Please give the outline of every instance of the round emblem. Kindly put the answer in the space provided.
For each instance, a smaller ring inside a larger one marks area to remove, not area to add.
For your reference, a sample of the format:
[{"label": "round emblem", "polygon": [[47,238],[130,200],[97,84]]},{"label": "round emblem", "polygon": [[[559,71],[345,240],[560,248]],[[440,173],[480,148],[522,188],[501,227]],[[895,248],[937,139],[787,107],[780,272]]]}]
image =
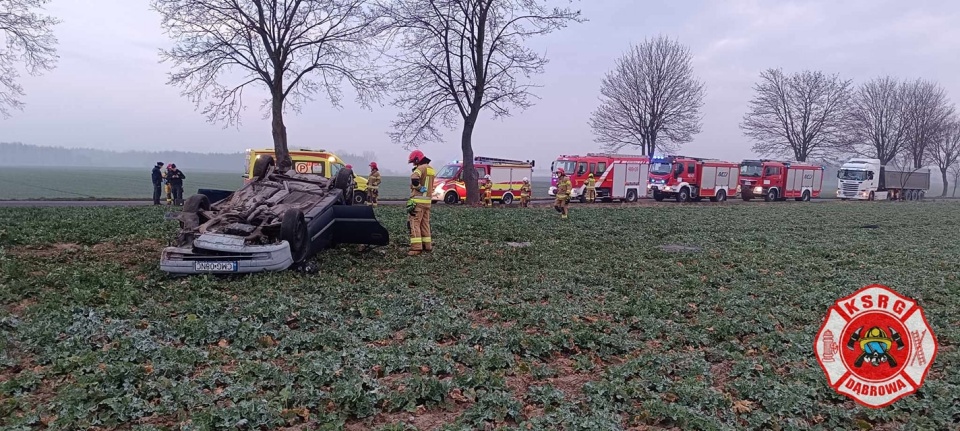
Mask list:
[{"label": "round emblem", "polygon": [[299,162],[295,164],[295,169],[297,173],[303,174],[308,173],[309,169],[309,164],[304,162]]},{"label": "round emblem", "polygon": [[851,398],[866,407],[881,408],[915,392],[923,383],[937,352],[937,343],[931,328],[918,304],[885,286],[875,284],[867,286],[849,296],[836,301],[830,308],[815,340],[814,351],[831,387],[838,392]]}]

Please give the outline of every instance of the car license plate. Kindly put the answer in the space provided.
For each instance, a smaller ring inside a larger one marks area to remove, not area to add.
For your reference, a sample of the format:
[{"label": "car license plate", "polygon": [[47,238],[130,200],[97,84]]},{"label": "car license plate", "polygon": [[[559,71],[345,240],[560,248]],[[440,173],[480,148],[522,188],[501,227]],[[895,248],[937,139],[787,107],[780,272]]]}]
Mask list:
[{"label": "car license plate", "polygon": [[213,261],[209,262],[199,262],[195,262],[195,271],[212,272],[238,272],[238,263],[236,262]]}]

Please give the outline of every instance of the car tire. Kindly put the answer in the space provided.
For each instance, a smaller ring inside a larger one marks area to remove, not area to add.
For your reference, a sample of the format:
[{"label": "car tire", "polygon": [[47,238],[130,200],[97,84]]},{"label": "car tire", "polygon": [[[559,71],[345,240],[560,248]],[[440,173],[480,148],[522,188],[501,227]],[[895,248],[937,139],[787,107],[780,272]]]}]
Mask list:
[{"label": "car tire", "polygon": [[456,204],[460,202],[460,198],[458,194],[456,192],[450,191],[444,195],[444,203],[450,205]]},{"label": "car tire", "polygon": [[196,194],[189,197],[185,202],[182,211],[184,212],[195,213],[199,211],[210,211],[210,204],[209,199],[206,195],[200,194]]},{"label": "car tire", "polygon": [[513,203],[514,199],[513,195],[510,193],[505,193],[502,198],[502,203],[505,205],[510,205]]},{"label": "car tire", "polygon": [[303,213],[299,209],[291,208],[284,212],[281,222],[281,228],[280,239],[289,242],[290,251],[294,264],[299,264],[308,258],[311,245],[307,227]]},{"label": "car tire", "polygon": [[254,165],[253,172],[253,179],[258,180],[262,180],[265,176],[271,166],[275,166],[275,160],[273,156],[266,155],[268,156],[263,156],[257,159]]},{"label": "car tire", "polygon": [[334,179],[333,184],[334,188],[342,190],[345,205],[351,205],[353,202],[352,190],[351,185],[353,180],[352,175],[352,169],[342,168]]},{"label": "car tire", "polygon": [[366,202],[367,196],[366,198],[366,193],[362,191],[354,191],[353,194],[352,200],[353,204],[358,205],[362,205]]}]

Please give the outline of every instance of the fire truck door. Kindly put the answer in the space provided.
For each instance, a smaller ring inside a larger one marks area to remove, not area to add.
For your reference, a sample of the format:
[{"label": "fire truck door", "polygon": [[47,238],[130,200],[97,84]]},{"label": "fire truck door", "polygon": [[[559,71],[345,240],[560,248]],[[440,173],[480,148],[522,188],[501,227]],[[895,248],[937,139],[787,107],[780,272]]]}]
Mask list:
[{"label": "fire truck door", "polygon": [[614,199],[623,198],[626,196],[627,169],[627,165],[623,163],[617,163],[613,165],[611,193],[610,197]]},{"label": "fire truck door", "polygon": [[713,191],[717,184],[718,167],[713,166],[704,166],[702,174],[702,182],[699,194],[702,195],[711,196],[715,195]]},{"label": "fire truck door", "polygon": [[813,171],[812,187],[814,192],[820,192],[822,188],[822,180],[823,170],[817,169]]}]

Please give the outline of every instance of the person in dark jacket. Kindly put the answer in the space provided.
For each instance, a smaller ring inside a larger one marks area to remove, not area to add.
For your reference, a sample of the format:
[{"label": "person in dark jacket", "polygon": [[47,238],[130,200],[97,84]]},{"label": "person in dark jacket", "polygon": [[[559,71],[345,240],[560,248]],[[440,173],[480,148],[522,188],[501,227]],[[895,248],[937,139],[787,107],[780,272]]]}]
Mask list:
[{"label": "person in dark jacket", "polygon": [[163,162],[157,162],[152,171],[153,199],[154,205],[161,205],[160,199],[161,197],[161,190],[163,183],[164,177],[161,171],[161,167],[163,166]]},{"label": "person in dark jacket", "polygon": [[179,170],[175,164],[171,164],[171,168],[168,172],[168,181],[170,182],[173,193],[174,206],[183,206],[183,180],[186,178],[182,171]]}]

